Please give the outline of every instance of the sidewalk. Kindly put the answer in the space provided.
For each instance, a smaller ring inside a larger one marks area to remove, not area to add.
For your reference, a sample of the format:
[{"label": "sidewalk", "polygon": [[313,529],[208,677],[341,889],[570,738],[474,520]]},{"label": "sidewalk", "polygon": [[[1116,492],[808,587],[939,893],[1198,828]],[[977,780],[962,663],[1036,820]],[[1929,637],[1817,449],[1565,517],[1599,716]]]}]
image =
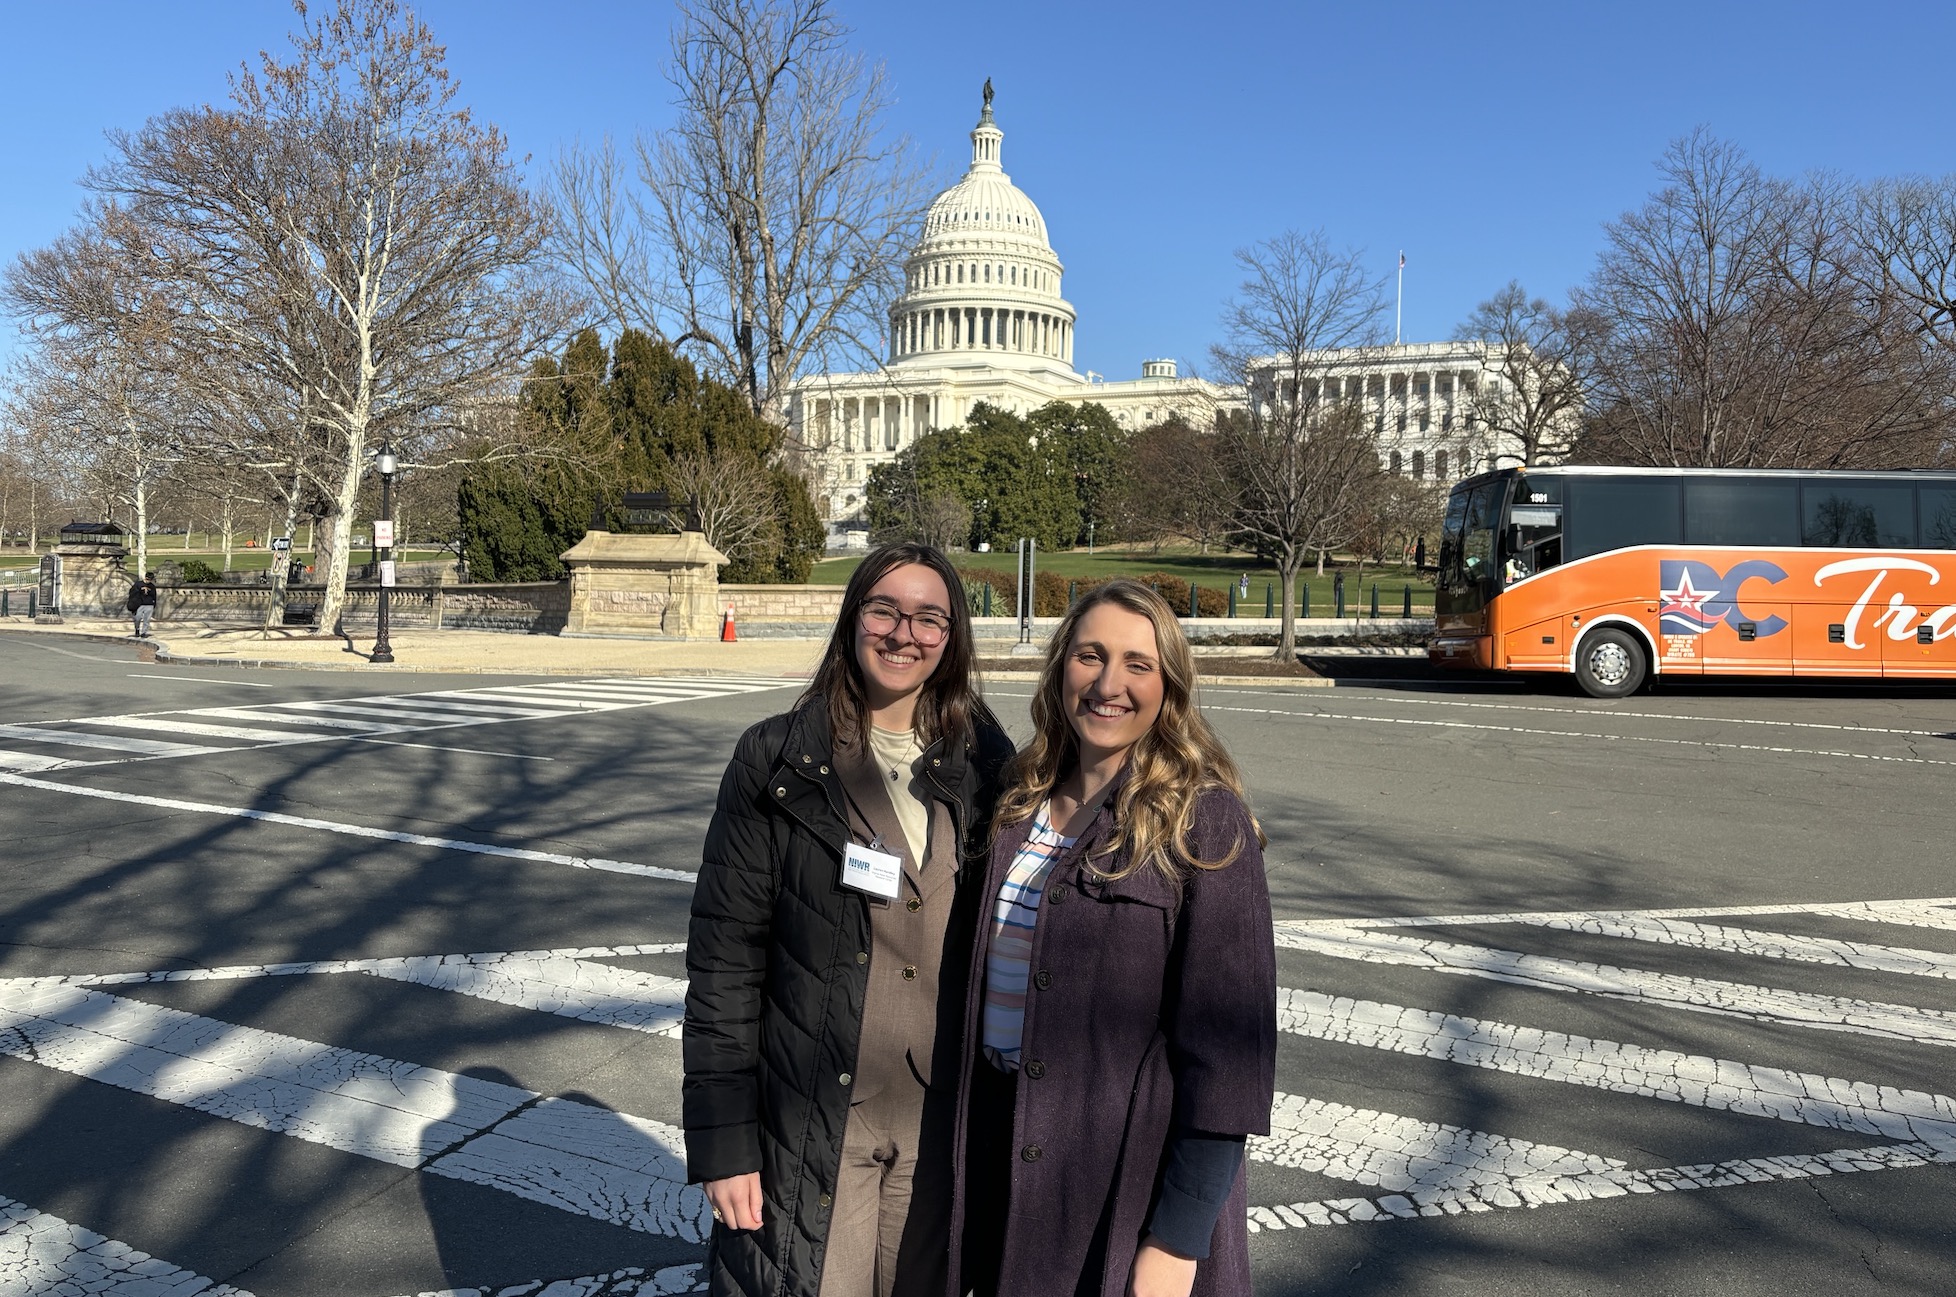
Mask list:
[{"label": "sidewalk", "polygon": [[[390,635],[393,664],[371,664],[372,636],[354,638],[181,623],[159,624],[148,642],[135,641],[122,620],[71,618],[60,625],[39,625],[19,617],[0,618],[0,628],[42,636],[133,644],[143,649],[146,660],[178,666],[357,671],[366,675],[401,672],[556,676],[587,675],[809,677],[826,643],[827,627],[810,626],[808,639],[754,638],[735,642],[648,640],[451,630],[404,630]],[[1231,675],[1227,658],[1267,654],[1267,649],[1199,651],[1203,683],[1288,687],[1331,687],[1335,681],[1320,677]],[[1023,670],[986,670],[983,677],[994,682],[1035,680],[1038,658],[1027,658]]]}]

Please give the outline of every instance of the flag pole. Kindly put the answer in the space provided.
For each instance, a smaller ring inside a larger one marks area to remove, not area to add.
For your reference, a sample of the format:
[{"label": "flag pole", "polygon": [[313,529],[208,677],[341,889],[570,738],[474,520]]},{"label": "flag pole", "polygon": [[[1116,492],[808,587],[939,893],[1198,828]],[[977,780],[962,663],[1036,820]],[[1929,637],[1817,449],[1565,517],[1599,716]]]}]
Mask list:
[{"label": "flag pole", "polygon": [[1398,284],[1395,306],[1395,346],[1400,345],[1401,341],[1403,314],[1403,283],[1406,260],[1403,250],[1399,253],[1397,274]]}]

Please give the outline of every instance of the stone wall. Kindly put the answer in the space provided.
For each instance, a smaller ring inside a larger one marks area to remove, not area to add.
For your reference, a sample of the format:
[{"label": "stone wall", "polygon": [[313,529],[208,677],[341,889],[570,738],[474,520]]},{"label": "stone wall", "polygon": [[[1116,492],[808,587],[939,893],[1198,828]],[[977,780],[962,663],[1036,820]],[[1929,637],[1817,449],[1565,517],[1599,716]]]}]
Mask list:
[{"label": "stone wall", "polygon": [[564,627],[570,600],[570,589],[568,582],[444,585],[437,596],[440,628],[496,631],[535,634],[558,634]]},{"label": "stone wall", "polygon": [[817,622],[832,624],[839,615],[844,589],[843,585],[723,584],[719,586],[719,606],[723,614],[731,603],[736,623]]}]

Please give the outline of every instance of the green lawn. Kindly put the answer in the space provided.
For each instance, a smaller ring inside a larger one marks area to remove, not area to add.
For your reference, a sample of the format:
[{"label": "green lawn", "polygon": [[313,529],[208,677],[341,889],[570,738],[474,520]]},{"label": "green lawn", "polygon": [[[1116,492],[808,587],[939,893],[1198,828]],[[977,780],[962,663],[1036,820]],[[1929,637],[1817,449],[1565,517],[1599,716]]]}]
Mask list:
[{"label": "green lawn", "polygon": [[[1239,616],[1262,616],[1267,588],[1278,581],[1274,568],[1258,564],[1253,556],[1238,553],[1202,554],[1186,549],[1165,549],[1157,555],[1145,550],[1101,550],[1091,555],[1082,550],[1038,555],[1036,569],[1069,579],[1120,576],[1142,577],[1159,571],[1200,586],[1225,592],[1246,573],[1250,579],[1250,595],[1239,603]],[[1346,615],[1368,611],[1371,586],[1378,584],[1381,614],[1394,617],[1403,609],[1403,589],[1410,585],[1415,613],[1428,613],[1432,607],[1432,581],[1414,576],[1409,566],[1366,564],[1361,582],[1356,562],[1328,563],[1324,577],[1317,577],[1314,565],[1301,574],[1301,584],[1310,597],[1310,615],[1329,616],[1335,613],[1333,577],[1340,569],[1345,573]],[[952,562],[962,569],[990,569],[1010,576],[1016,569],[1016,553],[953,553]],[[827,558],[816,563],[810,581],[819,584],[845,584],[859,563],[860,557]]]}]

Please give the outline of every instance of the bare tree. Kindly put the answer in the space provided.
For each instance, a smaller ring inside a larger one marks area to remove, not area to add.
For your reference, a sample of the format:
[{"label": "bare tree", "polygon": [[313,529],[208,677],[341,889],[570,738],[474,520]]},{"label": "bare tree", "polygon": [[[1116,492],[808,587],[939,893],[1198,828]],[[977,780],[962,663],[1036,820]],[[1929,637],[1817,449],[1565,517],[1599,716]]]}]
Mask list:
[{"label": "bare tree", "polygon": [[1556,308],[1540,297],[1530,297],[1517,280],[1478,305],[1456,332],[1455,339],[1485,343],[1482,380],[1467,401],[1470,424],[1486,438],[1497,455],[1518,454],[1521,463],[1528,466],[1555,461],[1566,455],[1580,424],[1585,398],[1584,367],[1593,352],[1594,318],[1585,310]]},{"label": "bare tree", "polygon": [[699,356],[710,373],[742,392],[757,414],[785,423],[787,385],[806,368],[839,369],[881,359],[886,305],[900,288],[900,269],[924,195],[924,176],[907,139],[887,136],[883,123],[892,101],[883,70],[848,48],[849,33],[826,0],[682,0],[666,74],[677,95],[679,118],[669,131],[637,137],[633,149],[634,178],[610,139],[593,149],[570,149],[556,163],[553,189],[562,224],[561,255],[617,328],[637,327]]},{"label": "bare tree", "polygon": [[1348,358],[1337,366],[1346,381],[1335,388],[1326,381],[1335,359],[1327,353],[1375,345],[1383,340],[1384,279],[1366,271],[1360,251],[1333,249],[1321,231],[1305,234],[1291,231],[1237,252],[1236,261],[1245,278],[1224,316],[1224,341],[1212,349],[1217,368],[1242,382],[1248,394],[1248,411],[1220,420],[1216,438],[1234,528],[1276,565],[1283,589],[1278,659],[1295,661],[1296,581],[1309,555],[1348,543],[1357,528],[1364,509],[1364,488],[1379,469]]},{"label": "bare tree", "polygon": [[1672,144],[1659,165],[1666,184],[1641,207],[1607,226],[1608,242],[1594,275],[1575,297],[1598,325],[1590,362],[1594,411],[1584,438],[1587,455],[1658,465],[1835,467],[1880,466],[1914,461],[1941,420],[1948,362],[1921,347],[1917,304],[1869,267],[1855,236],[1856,195],[1837,179],[1818,175],[1798,185],[1767,176],[1737,148],[1700,130]]},{"label": "bare tree", "polygon": [[765,467],[754,457],[731,447],[680,452],[673,460],[667,476],[675,499],[688,501],[697,512],[700,529],[710,544],[734,561],[771,550],[777,542],[778,524],[773,511],[773,487]]},{"label": "bare tree", "polygon": [[1956,350],[1956,172],[1937,179],[1910,177],[1878,182],[1862,190],[1856,224],[1865,267],[1873,273],[1867,286],[1872,291],[1892,290],[1909,304],[1922,332],[1942,347]]},{"label": "bare tree", "polygon": [[320,624],[335,625],[342,604],[355,502],[374,446],[389,437],[413,460],[418,451],[478,426],[482,412],[509,398],[526,362],[560,326],[563,312],[534,275],[548,229],[544,214],[518,182],[502,136],[457,105],[441,47],[427,28],[392,0],[339,0],[316,15],[301,5],[290,57],[232,77],[232,107],[172,110],[134,132],[114,135],[115,158],[89,181],[106,200],[126,207],[158,235],[151,248],[158,278],[184,303],[214,369],[284,393],[280,423],[299,446],[277,445],[262,461],[302,479],[322,504],[318,540],[326,562]]}]

